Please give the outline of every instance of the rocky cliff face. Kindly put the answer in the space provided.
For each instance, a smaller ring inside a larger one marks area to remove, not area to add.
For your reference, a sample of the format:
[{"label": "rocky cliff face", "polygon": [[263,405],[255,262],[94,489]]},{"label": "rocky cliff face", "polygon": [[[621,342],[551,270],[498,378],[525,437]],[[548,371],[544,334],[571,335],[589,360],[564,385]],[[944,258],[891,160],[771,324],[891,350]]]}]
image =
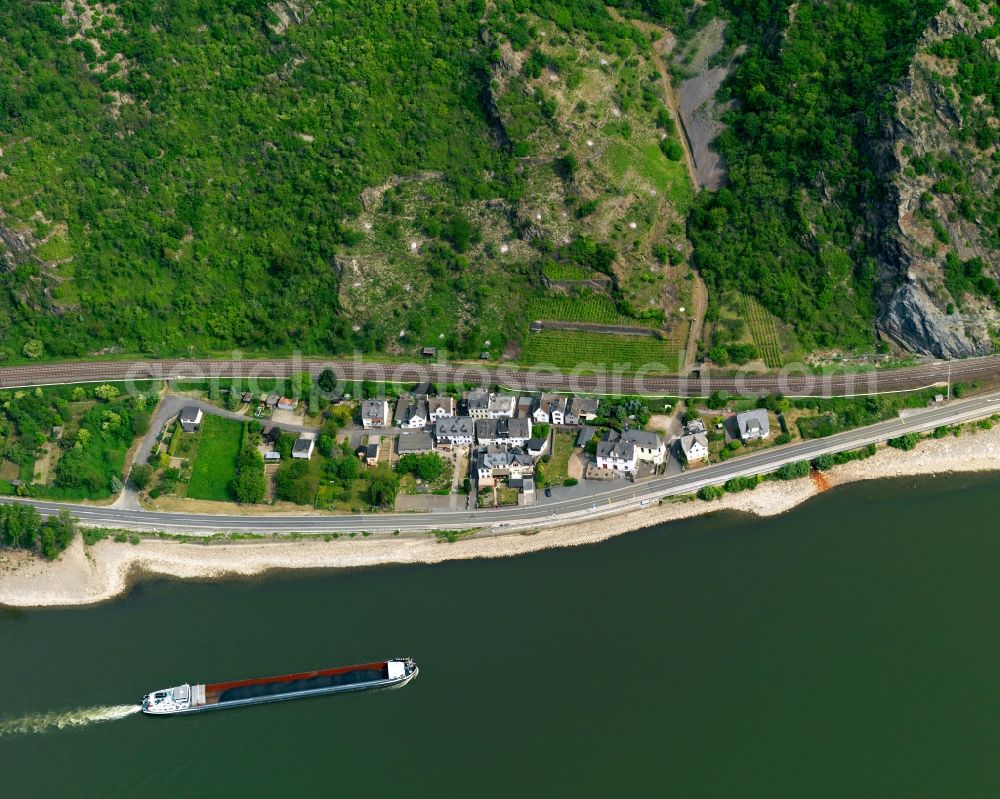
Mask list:
[{"label": "rocky cliff face", "polygon": [[880,244],[880,312],[877,324],[883,335],[909,350],[948,358],[993,353],[1000,317],[995,303],[1000,294],[993,288],[1000,276],[1000,167],[997,144],[1000,122],[994,102],[998,93],[989,86],[1000,65],[1000,52],[997,47],[996,4],[980,3],[975,11],[962,0],[951,0],[925,32],[909,70],[895,92],[894,113],[877,156],[877,166],[887,186],[887,197],[874,221]]}]

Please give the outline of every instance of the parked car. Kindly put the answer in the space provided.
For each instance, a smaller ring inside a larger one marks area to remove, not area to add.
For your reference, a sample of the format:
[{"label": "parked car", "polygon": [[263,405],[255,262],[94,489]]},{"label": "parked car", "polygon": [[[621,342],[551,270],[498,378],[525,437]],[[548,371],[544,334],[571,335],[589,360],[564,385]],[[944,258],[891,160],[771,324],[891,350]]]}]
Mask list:
[{"label": "parked car", "polygon": [[546,497],[551,497],[552,495],[552,489],[547,487],[544,492]]}]

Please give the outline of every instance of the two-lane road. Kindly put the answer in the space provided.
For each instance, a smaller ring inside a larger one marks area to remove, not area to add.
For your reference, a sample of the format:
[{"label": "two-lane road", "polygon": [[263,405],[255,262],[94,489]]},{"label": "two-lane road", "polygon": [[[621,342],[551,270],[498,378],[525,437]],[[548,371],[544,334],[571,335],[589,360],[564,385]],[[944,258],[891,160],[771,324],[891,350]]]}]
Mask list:
[{"label": "two-lane road", "polygon": [[505,533],[619,513],[639,507],[643,501],[654,501],[663,497],[689,494],[706,485],[722,483],[733,477],[773,472],[786,463],[812,459],[824,454],[853,449],[912,432],[927,432],[937,427],[965,422],[1000,412],[1000,392],[908,413],[905,417],[825,438],[776,447],[670,477],[661,477],[634,484],[619,480],[586,497],[560,498],[557,491],[550,500],[540,495],[538,505],[494,510],[444,510],[421,514],[400,513],[337,515],[306,513],[297,515],[247,514],[218,515],[162,512],[77,505],[0,497],[1,502],[28,502],[47,515],[66,508],[86,526],[207,535],[216,532],[236,531],[263,534],[280,533],[340,533],[362,531],[422,534],[435,529],[487,528],[490,533]]}]

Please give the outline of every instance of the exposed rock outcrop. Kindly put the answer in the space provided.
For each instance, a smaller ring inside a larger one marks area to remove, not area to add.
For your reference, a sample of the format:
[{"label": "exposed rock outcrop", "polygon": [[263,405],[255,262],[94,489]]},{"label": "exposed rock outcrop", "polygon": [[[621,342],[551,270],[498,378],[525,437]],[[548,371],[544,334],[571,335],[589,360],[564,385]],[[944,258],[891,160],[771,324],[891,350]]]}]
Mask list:
[{"label": "exposed rock outcrop", "polygon": [[882,332],[911,351],[929,353],[941,357],[960,357],[976,354],[987,354],[992,351],[992,343],[989,338],[987,325],[983,320],[962,317],[942,311],[921,282],[914,281],[898,286],[879,321]]},{"label": "exposed rock outcrop", "polygon": [[269,4],[268,7],[274,15],[274,20],[267,23],[271,30],[277,35],[284,35],[290,26],[302,24],[313,12],[313,8],[302,0],[278,0]]},{"label": "exposed rock outcrop", "polygon": [[983,291],[955,277],[955,264],[979,258],[985,275],[1000,280],[1000,250],[996,228],[989,223],[997,204],[996,147],[975,134],[976,126],[1000,127],[988,98],[969,96],[958,76],[958,60],[941,51],[941,45],[957,37],[976,40],[986,60],[998,58],[996,41],[982,40],[981,33],[995,24],[984,3],[975,11],[960,0],[953,0],[934,18],[918,45],[917,54],[895,93],[894,112],[876,156],[876,166],[888,192],[873,221],[881,250],[878,328],[885,336],[909,350],[941,357],[962,357],[993,352],[993,337],[1000,326],[1000,313]]}]

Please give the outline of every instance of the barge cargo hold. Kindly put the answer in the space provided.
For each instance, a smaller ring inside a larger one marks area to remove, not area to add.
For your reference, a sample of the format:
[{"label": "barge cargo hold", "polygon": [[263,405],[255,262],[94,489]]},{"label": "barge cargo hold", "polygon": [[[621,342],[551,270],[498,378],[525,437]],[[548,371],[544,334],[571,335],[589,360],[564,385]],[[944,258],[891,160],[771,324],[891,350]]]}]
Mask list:
[{"label": "barge cargo hold", "polygon": [[403,686],[417,676],[418,668],[410,657],[377,662],[277,676],[208,684],[185,684],[147,694],[142,700],[142,712],[151,715],[172,715],[235,707],[338,693],[361,691]]}]

